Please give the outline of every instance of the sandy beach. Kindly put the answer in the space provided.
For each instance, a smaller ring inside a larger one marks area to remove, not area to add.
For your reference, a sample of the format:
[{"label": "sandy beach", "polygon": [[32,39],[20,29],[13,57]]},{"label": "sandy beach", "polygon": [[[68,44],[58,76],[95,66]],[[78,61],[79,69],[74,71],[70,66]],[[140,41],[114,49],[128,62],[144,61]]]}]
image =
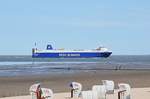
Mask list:
[{"label": "sandy beach", "polygon": [[[134,99],[148,99],[150,96],[150,88],[132,88],[131,93],[131,98]],[[79,98],[70,98],[70,93],[68,92],[66,93],[55,93],[53,98],[56,99],[81,99]],[[32,99],[30,95],[25,95],[27,96],[18,96],[8,97],[0,98],[1,99]],[[117,92],[114,94],[106,95],[106,98],[109,99],[118,99],[117,95],[118,97]]]},{"label": "sandy beach", "polygon": [[29,95],[29,87],[33,84],[37,82],[40,82],[42,87],[44,87],[52,89],[55,92],[53,93],[68,92],[70,91],[69,87],[69,83],[73,81],[75,81],[80,82],[83,86],[83,90],[90,90],[94,84],[101,84],[101,80],[107,80],[105,79],[114,80],[115,84],[122,83],[120,82],[128,83],[130,84],[132,88],[139,88],[150,87],[150,71],[143,70],[137,71],[139,70],[116,70],[118,71],[112,70],[100,70],[98,71],[82,72],[74,74],[67,74],[47,75],[37,76],[39,75],[33,76],[35,75],[29,76],[25,76],[7,77],[0,77],[0,97],[20,96],[25,95]]}]

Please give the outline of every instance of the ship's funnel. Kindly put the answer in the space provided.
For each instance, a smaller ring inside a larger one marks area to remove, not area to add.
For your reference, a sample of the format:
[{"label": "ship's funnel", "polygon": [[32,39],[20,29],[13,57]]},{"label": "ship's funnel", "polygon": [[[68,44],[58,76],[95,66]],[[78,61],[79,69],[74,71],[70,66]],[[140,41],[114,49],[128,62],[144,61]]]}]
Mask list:
[{"label": "ship's funnel", "polygon": [[52,50],[53,49],[52,45],[47,45],[47,50]]}]

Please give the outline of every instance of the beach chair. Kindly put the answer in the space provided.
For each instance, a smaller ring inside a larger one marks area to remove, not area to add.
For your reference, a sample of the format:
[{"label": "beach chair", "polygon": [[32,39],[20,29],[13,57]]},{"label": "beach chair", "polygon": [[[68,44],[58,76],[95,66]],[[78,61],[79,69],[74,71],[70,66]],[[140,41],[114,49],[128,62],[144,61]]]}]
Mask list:
[{"label": "beach chair", "polygon": [[109,94],[114,94],[114,90],[115,84],[114,86],[114,81],[110,80],[102,80],[103,85],[105,85],[106,89],[106,93]]},{"label": "beach chair", "polygon": [[80,83],[76,82],[72,82],[70,85],[71,89],[71,98],[76,97],[77,98],[81,96],[82,86]]},{"label": "beach chair", "polygon": [[118,98],[119,99],[131,99],[130,92],[131,94],[131,88],[129,84],[121,83],[117,85],[119,86],[119,87]]},{"label": "beach chair", "polygon": [[42,92],[42,96],[41,94],[42,99],[53,99],[53,91],[51,89],[45,88],[41,88]]},{"label": "beach chair", "polygon": [[92,88],[93,93],[94,92],[97,92],[97,95],[98,99],[106,99],[106,89],[105,85],[94,85]]},{"label": "beach chair", "polygon": [[40,83],[35,84],[31,85],[30,89],[29,90],[30,94],[32,99],[41,99],[41,92]]},{"label": "beach chair", "polygon": [[81,99],[98,99],[98,96],[96,91],[94,90],[90,90],[88,91],[82,91]]}]

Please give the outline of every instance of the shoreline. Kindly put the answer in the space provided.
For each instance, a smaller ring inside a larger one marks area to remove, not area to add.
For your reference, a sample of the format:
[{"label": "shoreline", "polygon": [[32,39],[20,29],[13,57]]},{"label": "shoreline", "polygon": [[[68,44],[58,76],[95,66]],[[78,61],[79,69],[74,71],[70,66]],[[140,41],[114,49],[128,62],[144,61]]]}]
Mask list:
[{"label": "shoreline", "polygon": [[68,92],[70,91],[69,84],[70,82],[75,81],[80,82],[83,86],[83,90],[89,90],[95,84],[100,84],[102,83],[101,80],[106,80],[106,79],[110,80],[114,80],[115,84],[122,83],[120,82],[128,83],[130,84],[132,88],[139,88],[150,87],[150,71],[148,70],[99,70],[95,71],[91,71],[75,73],[71,74],[66,73],[56,74],[39,75],[23,76],[4,77],[0,77],[0,97],[16,96],[29,95],[29,88],[32,84],[40,82],[42,87],[44,87],[52,89],[55,92],[53,93]]}]

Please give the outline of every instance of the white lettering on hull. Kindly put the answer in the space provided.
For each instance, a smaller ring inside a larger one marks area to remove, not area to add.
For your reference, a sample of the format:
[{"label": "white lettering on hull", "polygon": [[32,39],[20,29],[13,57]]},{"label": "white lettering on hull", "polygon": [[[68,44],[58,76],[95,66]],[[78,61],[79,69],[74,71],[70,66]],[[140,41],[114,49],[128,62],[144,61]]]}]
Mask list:
[{"label": "white lettering on hull", "polygon": [[59,54],[60,57],[68,57],[66,56],[70,57],[68,56],[75,57],[80,56],[80,54]]}]

